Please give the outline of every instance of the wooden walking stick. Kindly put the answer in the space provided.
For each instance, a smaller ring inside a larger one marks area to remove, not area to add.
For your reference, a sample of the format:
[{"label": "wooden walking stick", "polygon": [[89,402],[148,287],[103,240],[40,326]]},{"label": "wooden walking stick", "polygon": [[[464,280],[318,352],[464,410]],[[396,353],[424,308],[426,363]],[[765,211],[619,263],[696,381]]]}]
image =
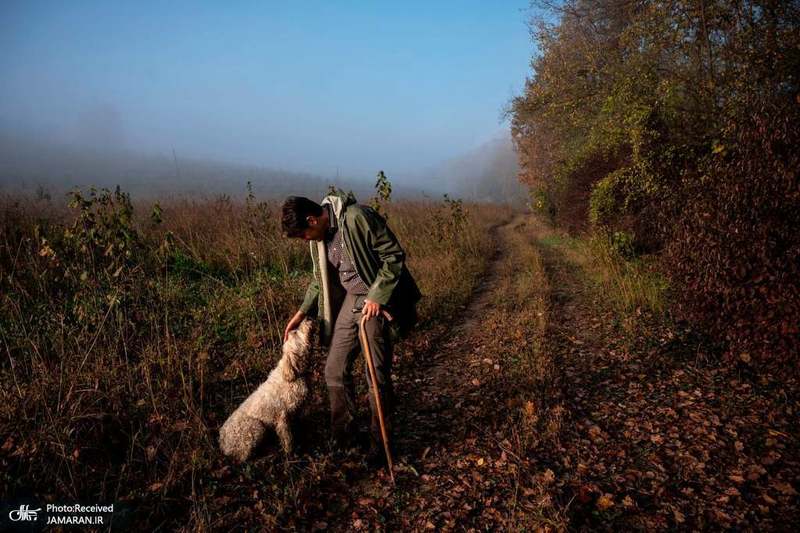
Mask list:
[{"label": "wooden walking stick", "polygon": [[359,334],[362,347],[366,360],[371,379],[380,426],[383,443],[388,465],[389,473],[392,483],[395,483],[393,472],[393,463],[389,446],[388,437],[385,425],[383,412],[374,365],[367,338],[365,328],[366,316],[362,316],[360,323],[360,329]]}]

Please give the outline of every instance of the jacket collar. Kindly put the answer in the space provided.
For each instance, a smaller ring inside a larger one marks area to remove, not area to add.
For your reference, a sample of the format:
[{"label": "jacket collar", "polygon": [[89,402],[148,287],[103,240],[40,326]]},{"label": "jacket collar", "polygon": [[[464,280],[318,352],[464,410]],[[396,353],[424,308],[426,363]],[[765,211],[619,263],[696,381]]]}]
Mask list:
[{"label": "jacket collar", "polygon": [[329,222],[329,226],[326,232],[324,239],[327,242],[331,240],[337,231],[339,226],[339,223],[333,209],[332,205],[329,203],[327,204],[323,204],[323,208],[327,210]]},{"label": "jacket collar", "polygon": [[352,192],[348,193],[340,192],[335,192],[325,196],[321,201],[321,205],[330,205],[333,211],[334,216],[331,221],[331,225],[333,225],[335,220],[337,228],[343,216],[344,210],[350,205],[358,202]]}]

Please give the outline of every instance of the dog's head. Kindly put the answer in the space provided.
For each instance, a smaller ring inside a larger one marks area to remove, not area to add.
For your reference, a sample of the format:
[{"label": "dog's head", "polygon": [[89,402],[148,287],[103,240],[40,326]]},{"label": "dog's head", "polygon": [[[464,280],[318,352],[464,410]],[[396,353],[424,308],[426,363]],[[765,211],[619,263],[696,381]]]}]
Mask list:
[{"label": "dog's head", "polygon": [[308,371],[313,343],[313,336],[316,331],[316,320],[305,318],[298,327],[290,332],[287,340],[283,346],[283,356],[289,358],[292,369],[298,374],[302,374]]}]

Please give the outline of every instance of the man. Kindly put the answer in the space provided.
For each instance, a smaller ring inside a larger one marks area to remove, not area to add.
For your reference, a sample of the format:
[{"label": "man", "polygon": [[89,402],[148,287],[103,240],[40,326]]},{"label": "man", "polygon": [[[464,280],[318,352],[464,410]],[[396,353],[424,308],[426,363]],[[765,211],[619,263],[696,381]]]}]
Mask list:
[{"label": "man", "polygon": [[[302,238],[309,242],[315,280],[308,287],[302,305],[286,326],[285,337],[309,314],[316,312],[320,325],[320,344],[329,348],[325,370],[331,413],[331,431],[335,447],[346,449],[352,445],[353,423],[355,416],[355,388],[352,376],[352,365],[360,351],[359,326],[362,316],[366,316],[365,331],[374,363],[387,433],[391,444],[392,415],[395,406],[391,376],[393,343],[416,323],[416,304],[422,295],[405,264],[405,253],[382,217],[372,208],[359,205],[353,195],[337,192],[328,195],[318,204],[304,197],[288,197],[282,208],[282,228],[287,237]],[[369,461],[373,463],[380,462],[384,454],[379,421],[369,370],[365,363],[371,413]]]}]

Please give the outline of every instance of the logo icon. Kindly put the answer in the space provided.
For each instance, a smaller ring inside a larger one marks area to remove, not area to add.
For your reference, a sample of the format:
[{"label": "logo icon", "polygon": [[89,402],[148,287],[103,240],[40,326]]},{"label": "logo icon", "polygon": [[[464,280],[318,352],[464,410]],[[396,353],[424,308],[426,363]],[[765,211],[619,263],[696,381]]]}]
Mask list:
[{"label": "logo icon", "polygon": [[13,521],[34,521],[38,520],[37,514],[41,509],[41,508],[33,510],[29,509],[29,505],[21,505],[19,509],[13,510],[9,512],[9,518]]}]

